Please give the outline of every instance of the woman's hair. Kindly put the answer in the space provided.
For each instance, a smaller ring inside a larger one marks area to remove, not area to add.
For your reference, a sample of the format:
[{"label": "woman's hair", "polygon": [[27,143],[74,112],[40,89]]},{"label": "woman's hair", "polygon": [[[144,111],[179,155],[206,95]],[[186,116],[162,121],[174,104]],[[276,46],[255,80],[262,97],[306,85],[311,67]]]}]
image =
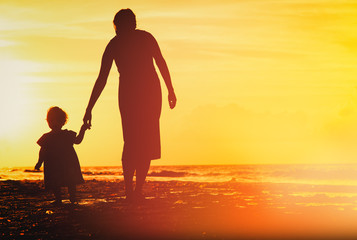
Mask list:
[{"label": "woman's hair", "polygon": [[68,116],[66,112],[60,108],[56,106],[50,108],[47,113],[47,122],[51,125],[58,125],[63,126],[67,122]]},{"label": "woman's hair", "polygon": [[113,22],[116,28],[116,29],[117,34],[119,32],[125,31],[125,32],[136,29],[136,17],[132,10],[130,9],[121,9],[115,16]]}]

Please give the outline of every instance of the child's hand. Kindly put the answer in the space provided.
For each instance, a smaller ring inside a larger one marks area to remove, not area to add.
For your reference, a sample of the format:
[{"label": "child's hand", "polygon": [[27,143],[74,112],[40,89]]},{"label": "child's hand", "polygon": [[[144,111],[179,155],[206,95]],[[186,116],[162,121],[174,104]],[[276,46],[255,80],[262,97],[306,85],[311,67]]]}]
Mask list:
[{"label": "child's hand", "polygon": [[37,163],[35,167],[36,168],[34,169],[39,171],[42,164],[38,163]]},{"label": "child's hand", "polygon": [[85,131],[86,130],[91,129],[90,125],[86,123],[85,123],[81,126],[81,130]]}]

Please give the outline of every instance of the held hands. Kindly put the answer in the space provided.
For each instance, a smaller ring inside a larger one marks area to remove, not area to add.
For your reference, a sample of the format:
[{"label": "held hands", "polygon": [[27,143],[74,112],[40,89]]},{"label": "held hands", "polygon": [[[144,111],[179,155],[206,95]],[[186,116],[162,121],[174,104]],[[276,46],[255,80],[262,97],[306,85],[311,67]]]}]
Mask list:
[{"label": "held hands", "polygon": [[91,127],[89,124],[85,123],[83,123],[83,125],[81,127],[81,131],[85,131],[92,128]]},{"label": "held hands", "polygon": [[87,126],[87,129],[90,129],[92,125],[91,126],[91,122],[92,116],[91,111],[86,111],[85,115],[83,119],[83,123],[82,127],[85,126]]},{"label": "held hands", "polygon": [[176,105],[176,101],[177,102],[176,96],[174,92],[175,91],[170,91],[168,97],[169,105],[172,110]]}]

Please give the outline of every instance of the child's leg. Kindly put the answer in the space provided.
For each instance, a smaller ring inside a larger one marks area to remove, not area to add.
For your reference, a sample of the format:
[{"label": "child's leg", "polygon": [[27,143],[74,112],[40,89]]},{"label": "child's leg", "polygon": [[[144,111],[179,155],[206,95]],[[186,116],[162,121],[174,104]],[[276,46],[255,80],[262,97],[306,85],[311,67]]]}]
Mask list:
[{"label": "child's leg", "polygon": [[76,194],[76,185],[70,185],[69,187],[68,185],[68,190],[70,197],[70,199],[71,203],[75,203],[77,201]]}]

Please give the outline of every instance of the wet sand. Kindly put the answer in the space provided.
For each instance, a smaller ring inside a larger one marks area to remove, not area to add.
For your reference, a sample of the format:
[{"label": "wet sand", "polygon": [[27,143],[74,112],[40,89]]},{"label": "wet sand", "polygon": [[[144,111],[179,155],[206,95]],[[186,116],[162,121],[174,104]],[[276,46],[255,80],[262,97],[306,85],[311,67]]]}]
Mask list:
[{"label": "wet sand", "polygon": [[112,182],[90,180],[78,187],[78,195],[81,200],[78,205],[71,205],[67,199],[60,207],[50,203],[54,200],[52,195],[44,190],[43,181],[0,181],[0,239],[239,239],[357,239],[357,188],[348,186],[323,186],[296,184],[242,183],[237,182],[211,183],[183,182],[147,182],[145,190],[147,198],[143,203],[129,204],[124,200],[124,186],[122,181]]}]

